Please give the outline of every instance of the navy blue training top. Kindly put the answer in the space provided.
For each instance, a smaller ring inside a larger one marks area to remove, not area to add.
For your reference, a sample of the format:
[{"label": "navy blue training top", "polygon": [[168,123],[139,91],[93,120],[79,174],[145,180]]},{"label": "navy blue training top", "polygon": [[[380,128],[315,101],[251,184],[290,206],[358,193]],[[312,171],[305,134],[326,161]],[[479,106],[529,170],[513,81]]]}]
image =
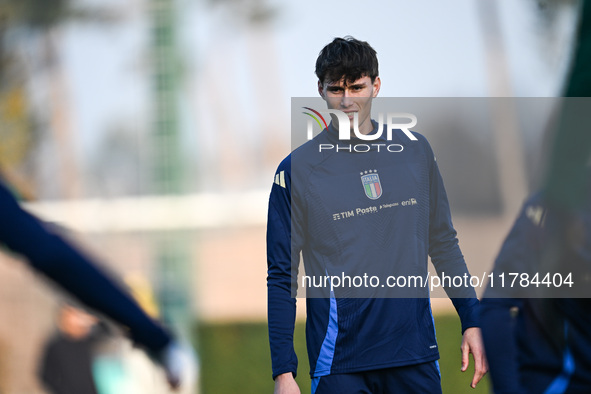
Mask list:
[{"label": "navy blue training top", "polygon": [[[569,287],[559,282],[555,276],[561,274],[565,281],[570,272],[569,281],[588,289],[591,255],[591,201],[588,197],[583,207],[577,212],[559,212],[549,209],[542,193],[537,193],[527,200],[506,239],[495,261],[493,273],[497,282],[488,285],[481,303],[480,318],[484,343],[495,393],[574,393],[591,392],[591,300],[582,296],[581,287]],[[518,285],[510,286],[507,279],[504,286],[499,285],[499,276],[504,273],[508,280],[510,273],[527,274],[531,279],[537,274],[538,285],[533,283],[524,289]],[[548,273],[551,286],[545,285],[544,279]],[[565,249],[563,241],[576,242]],[[554,281],[563,288],[554,287]],[[554,247],[563,247],[560,252]],[[567,298],[572,293],[575,297]]]},{"label": "navy blue training top", "polygon": [[[292,153],[278,166],[269,201],[267,236],[268,282],[268,325],[272,359],[273,377],[286,372],[297,373],[297,358],[293,348],[293,333],[296,305],[295,288],[306,284],[307,310],[306,339],[312,377],[407,365],[436,360],[439,356],[427,287],[414,284],[402,289],[384,287],[387,274],[419,279],[428,276],[428,255],[439,274],[461,277],[468,273],[452,223],[447,197],[434,155],[426,139],[416,132],[414,142],[399,130],[395,130],[389,142],[383,136],[374,141],[338,141],[338,133],[331,126]],[[462,330],[476,326],[478,302],[473,287],[446,288],[461,319]],[[381,281],[357,287],[353,284],[331,289],[296,278],[302,252],[305,275],[320,279],[324,276],[362,278],[364,274],[377,277]]]},{"label": "navy blue training top", "polygon": [[61,237],[49,231],[34,217],[22,209],[4,184],[0,180],[0,242],[16,253],[26,257],[31,266],[42,273],[95,310],[102,313],[129,328],[132,339],[149,350],[156,352],[164,348],[171,340],[170,334],[146,315],[132,298],[85,256],[65,242]]}]

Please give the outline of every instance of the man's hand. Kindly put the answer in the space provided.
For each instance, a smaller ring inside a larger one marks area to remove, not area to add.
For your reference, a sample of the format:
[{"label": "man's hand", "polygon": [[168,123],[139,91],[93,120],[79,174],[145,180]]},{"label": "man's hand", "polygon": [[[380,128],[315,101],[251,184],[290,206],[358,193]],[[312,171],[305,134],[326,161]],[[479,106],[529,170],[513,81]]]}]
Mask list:
[{"label": "man's hand", "polygon": [[276,376],[275,383],[274,394],[300,394],[300,390],[291,372],[289,372]]},{"label": "man's hand", "polygon": [[474,360],[475,367],[474,374],[471,384],[471,388],[475,388],[478,383],[488,370],[488,364],[485,355],[484,348],[480,328],[472,327],[464,331],[461,347],[462,357],[462,364],[461,371],[463,372],[467,370],[469,363],[469,354],[472,353]]},{"label": "man's hand", "polygon": [[154,357],[155,361],[162,366],[166,375],[167,382],[172,390],[177,391],[183,386],[194,384],[197,368],[197,361],[192,349],[187,345],[182,345],[173,340],[170,344]]}]

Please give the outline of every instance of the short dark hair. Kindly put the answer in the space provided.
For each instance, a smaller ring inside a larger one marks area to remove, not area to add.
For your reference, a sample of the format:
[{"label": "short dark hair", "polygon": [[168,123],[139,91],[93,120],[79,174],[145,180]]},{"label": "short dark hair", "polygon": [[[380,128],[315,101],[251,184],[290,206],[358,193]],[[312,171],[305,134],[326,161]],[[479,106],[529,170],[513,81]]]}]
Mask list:
[{"label": "short dark hair", "polygon": [[340,81],[344,76],[346,85],[364,76],[370,77],[373,83],[378,75],[378,66],[377,53],[367,42],[358,40],[350,36],[342,38],[336,38],[321,50],[317,59],[315,72],[321,83],[327,82],[331,83]]}]

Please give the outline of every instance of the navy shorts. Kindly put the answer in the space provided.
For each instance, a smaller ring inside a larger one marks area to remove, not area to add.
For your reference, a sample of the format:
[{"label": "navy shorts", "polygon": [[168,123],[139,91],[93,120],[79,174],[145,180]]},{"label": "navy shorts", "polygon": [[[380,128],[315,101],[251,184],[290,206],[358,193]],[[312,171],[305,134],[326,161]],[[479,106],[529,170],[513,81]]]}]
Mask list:
[{"label": "navy shorts", "polygon": [[358,394],[401,393],[426,393],[433,394],[442,393],[439,366],[437,361],[434,361],[415,365],[344,374],[336,374],[312,378],[312,394]]}]

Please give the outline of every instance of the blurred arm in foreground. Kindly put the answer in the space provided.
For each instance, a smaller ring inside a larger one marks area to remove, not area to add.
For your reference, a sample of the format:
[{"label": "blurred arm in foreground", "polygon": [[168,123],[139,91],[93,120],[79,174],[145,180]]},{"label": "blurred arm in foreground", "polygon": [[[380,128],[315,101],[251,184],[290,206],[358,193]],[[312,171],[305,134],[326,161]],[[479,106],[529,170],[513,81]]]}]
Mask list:
[{"label": "blurred arm in foreground", "polygon": [[146,350],[158,364],[164,368],[169,385],[174,389],[180,387],[184,371],[192,365],[190,359],[168,330],[147,316],[127,292],[101,270],[87,257],[70,245],[59,236],[49,231],[35,218],[21,208],[4,184],[0,180],[0,242],[16,253],[24,256],[32,267],[39,271],[90,307],[114,320],[128,329],[132,340]]}]

